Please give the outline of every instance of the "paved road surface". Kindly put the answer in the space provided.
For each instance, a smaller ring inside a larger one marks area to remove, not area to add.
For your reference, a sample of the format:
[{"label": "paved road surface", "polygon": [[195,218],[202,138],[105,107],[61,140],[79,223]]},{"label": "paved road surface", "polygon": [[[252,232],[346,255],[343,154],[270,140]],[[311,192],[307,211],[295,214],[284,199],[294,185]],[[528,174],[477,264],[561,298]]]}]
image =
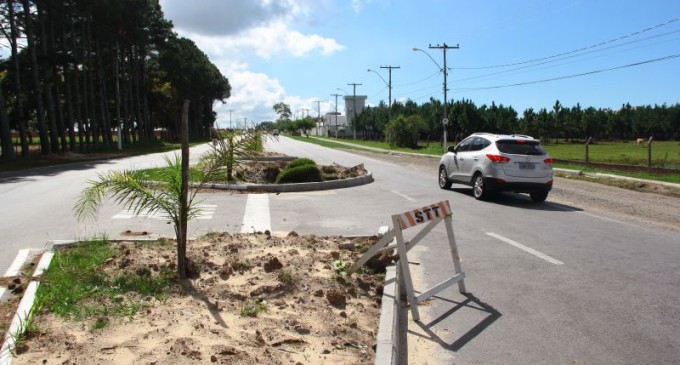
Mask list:
[{"label": "paved road surface", "polygon": [[[212,231],[238,232],[266,228],[276,231],[338,235],[373,235],[380,226],[390,225],[390,215],[447,199],[454,208],[454,227],[470,296],[463,296],[452,287],[420,307],[422,323],[409,323],[409,360],[414,364],[675,364],[680,355],[680,233],[655,229],[601,215],[580,207],[555,203],[533,204],[527,196],[506,195],[493,202],[474,201],[468,189],[456,185],[448,192],[437,188],[436,175],[368,157],[301,143],[282,137],[277,141],[268,141],[268,149],[314,159],[320,164],[338,163],[349,167],[363,162],[374,175],[375,183],[355,188],[305,193],[259,194],[201,193],[207,211],[203,219],[190,223],[190,231],[196,235]],[[69,210],[86,177],[94,177],[94,171],[153,163],[158,157],[148,156],[89,166],[67,171],[47,171],[47,175],[0,176],[1,227],[0,246],[5,254],[0,260],[0,270],[5,270],[19,247],[39,247],[48,239],[87,237],[99,231],[115,238],[127,230],[172,236],[172,227],[160,218],[127,217],[120,207],[106,204],[96,224],[76,224]],[[417,290],[423,291],[451,275],[452,267],[443,228],[435,229],[409,256]]]}]

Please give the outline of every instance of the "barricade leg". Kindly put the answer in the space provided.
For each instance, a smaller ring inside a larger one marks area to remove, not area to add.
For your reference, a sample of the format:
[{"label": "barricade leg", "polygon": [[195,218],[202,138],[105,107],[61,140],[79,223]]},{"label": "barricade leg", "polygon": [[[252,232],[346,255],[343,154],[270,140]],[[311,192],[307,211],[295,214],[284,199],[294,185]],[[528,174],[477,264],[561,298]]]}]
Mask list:
[{"label": "barricade leg", "polygon": [[[445,225],[449,242],[450,250],[454,265],[455,273],[459,274],[463,272],[457,247],[455,240],[454,232],[452,224],[452,218],[450,215],[445,218]],[[458,283],[459,288],[459,292],[463,294],[468,293],[465,286],[464,279],[461,279]]]},{"label": "barricade leg", "polygon": [[402,229],[395,215],[393,217],[393,226],[395,231],[397,243],[397,248],[399,255],[399,265],[401,269],[401,275],[404,287],[406,290],[408,302],[411,309],[412,315],[414,321],[419,321],[418,303],[415,296],[407,255]]}]

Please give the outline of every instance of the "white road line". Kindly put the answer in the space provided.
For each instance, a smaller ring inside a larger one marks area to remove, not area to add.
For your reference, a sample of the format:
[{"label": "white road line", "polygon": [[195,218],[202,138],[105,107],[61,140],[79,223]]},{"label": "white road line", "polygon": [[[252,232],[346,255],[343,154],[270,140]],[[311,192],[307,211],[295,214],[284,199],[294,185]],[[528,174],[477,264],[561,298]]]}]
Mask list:
[{"label": "white road line", "polygon": [[412,202],[416,202],[416,199],[414,199],[406,195],[394,190],[390,190],[391,192]]},{"label": "white road line", "polygon": [[241,231],[243,233],[263,232],[267,230],[271,230],[271,222],[269,204],[269,194],[249,194],[246,205]]},{"label": "white road line", "polygon": [[549,262],[556,265],[563,265],[564,263],[560,261],[542,253],[536,250],[521,244],[510,239],[497,234],[490,232],[485,233],[490,236],[498,239],[509,244],[525,251],[540,258]]}]

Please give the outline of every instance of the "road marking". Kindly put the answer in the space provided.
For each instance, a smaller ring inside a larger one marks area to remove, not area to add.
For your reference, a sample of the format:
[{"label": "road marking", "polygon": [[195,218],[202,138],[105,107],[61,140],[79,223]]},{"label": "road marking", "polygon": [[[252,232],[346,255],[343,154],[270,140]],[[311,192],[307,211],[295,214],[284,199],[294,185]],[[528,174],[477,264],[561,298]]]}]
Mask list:
[{"label": "road marking", "polygon": [[247,199],[245,211],[242,224],[241,233],[246,233],[263,232],[267,230],[271,231],[271,222],[269,204],[269,194],[249,194]]},{"label": "road marking", "polygon": [[[147,210],[142,210],[139,214],[135,214],[133,209],[126,209],[113,216],[112,219],[130,219],[135,217],[148,218],[162,220],[166,220],[171,218],[164,212],[162,211],[156,211],[151,213]],[[197,206],[202,210],[195,219],[204,220],[209,220],[213,218],[213,215],[216,210],[217,205],[207,204],[198,204]]]},{"label": "road marking", "polygon": [[412,202],[416,202],[416,199],[414,199],[410,197],[395,190],[390,190],[391,192]]},{"label": "road marking", "polygon": [[490,236],[498,239],[509,244],[525,251],[540,258],[556,265],[563,265],[564,263],[560,261],[542,253],[536,250],[521,244],[510,239],[497,234],[490,232],[485,233]]},{"label": "road marking", "polygon": [[4,276],[7,277],[13,277],[19,275],[22,267],[27,261],[31,252],[31,249],[20,249],[15,259],[7,271]]}]

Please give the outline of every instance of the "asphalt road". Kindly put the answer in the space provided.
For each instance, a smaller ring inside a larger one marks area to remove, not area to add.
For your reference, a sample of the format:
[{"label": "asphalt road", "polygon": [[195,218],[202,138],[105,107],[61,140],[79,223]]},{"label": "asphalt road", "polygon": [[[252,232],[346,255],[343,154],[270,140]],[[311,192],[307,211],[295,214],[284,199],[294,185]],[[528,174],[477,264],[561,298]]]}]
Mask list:
[{"label": "asphalt road", "polygon": [[[190,234],[198,235],[212,231],[234,232],[269,229],[274,231],[324,235],[373,235],[382,226],[391,226],[391,215],[447,199],[453,208],[453,225],[470,294],[464,297],[453,286],[420,306],[421,323],[409,322],[409,364],[677,364],[680,352],[680,233],[615,219],[581,207],[550,202],[534,205],[527,196],[505,195],[493,202],[475,201],[468,189],[455,185],[450,191],[437,188],[436,171],[430,173],[368,157],[307,144],[281,137],[278,141],[268,141],[267,149],[301,157],[311,157],[320,164],[338,163],[347,167],[362,163],[374,174],[375,183],[354,188],[315,192],[271,194],[206,193],[199,196],[207,208],[205,218],[189,223]],[[59,167],[12,175],[0,174],[0,248],[0,271],[4,272],[20,247],[41,247],[49,239],[87,238],[100,232],[116,239],[126,231],[172,236],[173,230],[164,219],[125,216],[120,207],[107,203],[96,223],[76,223],[70,209],[85,180],[106,169],[160,164],[160,156],[143,156],[107,163],[74,165],[70,168]],[[453,268],[443,227],[438,227],[408,254],[417,289],[422,292],[451,275]],[[407,238],[420,231],[414,228],[406,231]]]}]

